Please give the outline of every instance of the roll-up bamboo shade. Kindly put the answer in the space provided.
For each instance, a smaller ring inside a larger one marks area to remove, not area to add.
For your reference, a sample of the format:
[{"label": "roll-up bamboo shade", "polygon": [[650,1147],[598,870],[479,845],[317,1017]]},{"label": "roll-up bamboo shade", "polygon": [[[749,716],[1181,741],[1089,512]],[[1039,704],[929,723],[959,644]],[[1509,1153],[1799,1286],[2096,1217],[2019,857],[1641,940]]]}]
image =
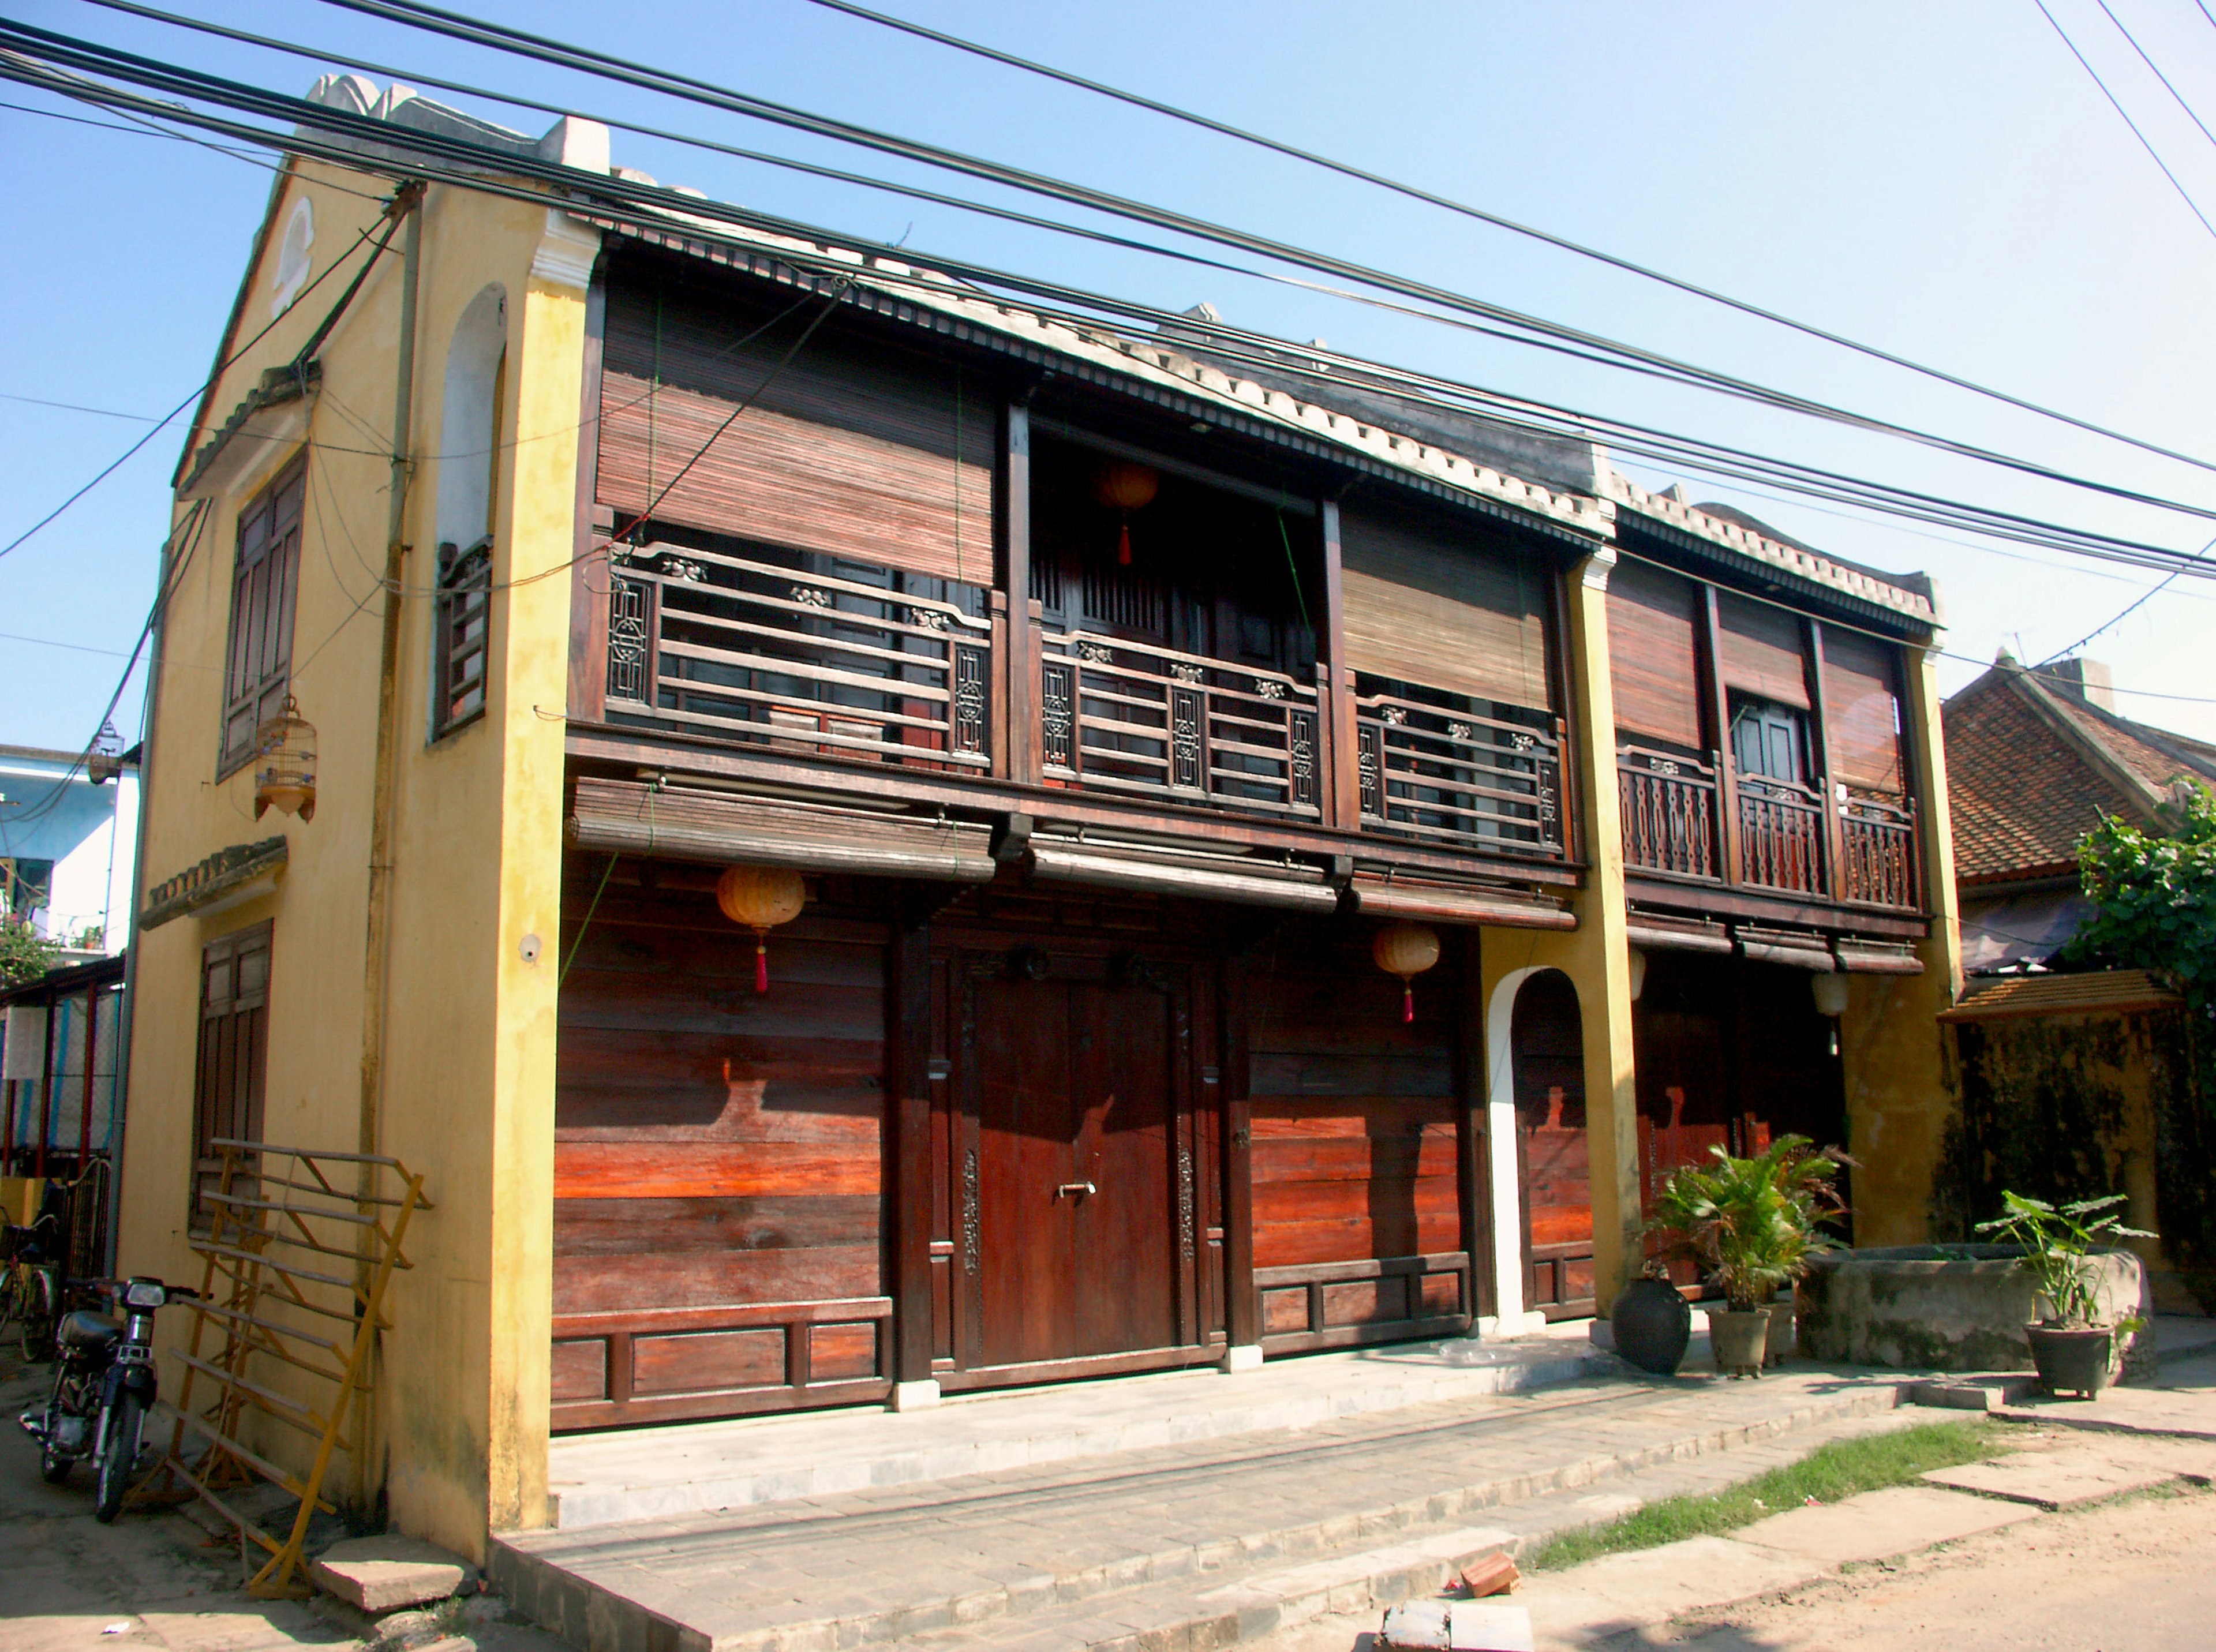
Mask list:
[{"label": "roll-up bamboo shade", "polygon": [[1355,669],[1414,685],[1536,709],[1554,709],[1548,665],[1544,593],[1548,570],[1486,544],[1476,531],[1457,532],[1443,525],[1373,505],[1342,511],[1341,537],[1347,660]]},{"label": "roll-up bamboo shade", "polygon": [[[996,406],[972,384],[966,396],[954,370],[885,347],[863,348],[826,325],[780,367],[808,318],[798,315],[743,343],[764,316],[710,303],[690,292],[611,286],[605,340],[597,498],[625,520],[651,505],[656,519],[980,584],[991,583]],[[715,433],[742,403],[747,404],[720,436]]]},{"label": "roll-up bamboo shade", "polygon": [[1893,647],[1876,639],[1827,627],[1823,633],[1824,681],[1834,777],[1855,787],[1897,795],[1904,790]]},{"label": "roll-up bamboo shade", "polygon": [[1725,685],[1787,705],[1805,709],[1809,708],[1800,620],[1788,611],[1725,593],[1720,593],[1719,617],[1720,668]]},{"label": "roll-up bamboo shade", "polygon": [[1703,747],[1696,636],[1699,590],[1692,582],[1646,564],[1621,561],[1610,574],[1606,598],[1616,723],[1618,728],[1696,749]]}]

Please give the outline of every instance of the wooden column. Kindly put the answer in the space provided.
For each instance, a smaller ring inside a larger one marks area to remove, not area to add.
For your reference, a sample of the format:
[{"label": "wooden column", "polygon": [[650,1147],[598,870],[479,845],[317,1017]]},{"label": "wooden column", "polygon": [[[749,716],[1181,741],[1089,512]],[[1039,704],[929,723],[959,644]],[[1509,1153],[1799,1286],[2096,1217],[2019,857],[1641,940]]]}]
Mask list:
[{"label": "wooden column", "polygon": [[1803,617],[1805,679],[1810,704],[1812,754],[1815,781],[1821,791],[1826,861],[1824,885],[1832,900],[1844,900],[1846,894],[1843,823],[1833,777],[1836,772],[1824,678],[1823,633],[1819,621]]},{"label": "wooden column", "polygon": [[1000,491],[1001,581],[1006,595],[1007,699],[1004,708],[1008,730],[1009,777],[1019,783],[1037,784],[1040,779],[1036,663],[1037,648],[1034,613],[1031,601],[1031,435],[1028,407],[1012,402],[1005,408],[1000,471]]},{"label": "wooden column", "polygon": [[887,1090],[883,1123],[886,1253],[889,1293],[893,1301],[892,1357],[895,1409],[905,1409],[936,1402],[939,1389],[932,1375],[933,1308],[930,1269],[930,962],[928,924],[897,908],[887,957],[886,1030]]},{"label": "wooden column", "polygon": [[1721,674],[1718,593],[1714,586],[1703,584],[1698,616],[1701,691],[1710,732],[1710,744],[1717,771],[1717,806],[1723,881],[1728,886],[1741,882],[1740,831],[1727,697]]},{"label": "wooden column", "polygon": [[568,708],[570,716],[592,722],[605,720],[609,611],[608,563],[605,550],[594,550],[600,523],[597,504],[597,476],[606,296],[605,276],[597,273],[587,290],[575,511],[569,661]]},{"label": "wooden column", "polygon": [[1568,617],[1567,580],[1578,577],[1574,568],[1548,582],[1548,610],[1545,626],[1549,678],[1555,698],[1554,731],[1560,762],[1555,807],[1563,853],[1571,859],[1591,863],[1591,845],[1585,842],[1576,801],[1582,793],[1581,761],[1591,761],[1597,769],[1612,772],[1616,750],[1612,728],[1606,749],[1583,755],[1569,732],[1577,723],[1577,681],[1567,660]]},{"label": "wooden column", "polygon": [[1259,1299],[1254,1280],[1253,1229],[1252,1193],[1252,1119],[1249,1098],[1249,1004],[1247,960],[1234,953],[1224,961],[1221,1000],[1224,1124],[1223,1183],[1224,1266],[1228,1342],[1227,1368],[1234,1369],[1259,1360],[1260,1329]]},{"label": "wooden column", "polygon": [[1355,722],[1354,681],[1345,654],[1345,599],[1339,507],[1334,500],[1319,502],[1324,581],[1324,632],[1321,650],[1330,666],[1320,719],[1329,731],[1326,742],[1331,765],[1322,790],[1323,823],[1356,830],[1360,823],[1359,750]]},{"label": "wooden column", "polygon": [[1492,1237],[1492,1191],[1487,1170],[1485,1127],[1489,1104],[1486,1072],[1484,985],[1480,929],[1467,927],[1450,931],[1459,952],[1452,1029],[1457,1189],[1462,1245],[1468,1262],[1467,1310],[1474,1318],[1499,1313]]}]

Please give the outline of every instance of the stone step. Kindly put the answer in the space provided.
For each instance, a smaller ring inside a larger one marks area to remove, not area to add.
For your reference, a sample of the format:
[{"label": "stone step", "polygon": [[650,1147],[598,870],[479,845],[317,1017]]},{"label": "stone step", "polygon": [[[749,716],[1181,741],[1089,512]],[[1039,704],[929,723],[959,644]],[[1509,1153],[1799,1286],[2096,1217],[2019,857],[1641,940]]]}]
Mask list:
[{"label": "stone step", "polygon": [[[785,1652],[900,1643],[957,1631],[963,1645],[1037,1632],[1042,1645],[1203,1645],[1259,1633],[1339,1600],[1387,1600],[1437,1588],[1452,1562],[1531,1535],[1522,1506],[1553,1497],[1556,1527],[1622,1513],[1588,1490],[1658,1466],[1687,1471],[1719,1454],[1894,1410],[1907,1385],[1891,1379],[1807,1371],[1755,1384],[1589,1382],[1549,1394],[1437,1406],[1244,1439],[1105,1458],[1087,1463],[680,1520],[496,1538],[489,1569],[518,1610],[594,1652]],[[1761,1471],[1767,1461],[1708,1474],[1709,1483]],[[1469,1516],[1492,1514],[1477,1538]]]}]

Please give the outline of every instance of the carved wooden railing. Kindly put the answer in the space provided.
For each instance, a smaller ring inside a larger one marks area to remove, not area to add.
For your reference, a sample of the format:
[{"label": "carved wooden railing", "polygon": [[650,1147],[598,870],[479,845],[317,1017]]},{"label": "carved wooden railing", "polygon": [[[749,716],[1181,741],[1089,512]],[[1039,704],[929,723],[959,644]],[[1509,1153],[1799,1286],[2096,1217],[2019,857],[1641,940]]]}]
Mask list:
[{"label": "carved wooden railing", "polygon": [[791,750],[956,770],[990,770],[991,624],[955,603],[897,592],[895,570],[841,561],[856,576],[846,579],[700,550],[651,544],[611,564],[606,706],[611,722],[649,722]]},{"label": "carved wooden railing", "polygon": [[1444,708],[1388,694],[1358,697],[1355,702],[1360,806],[1363,826],[1468,847],[1558,856],[1563,852],[1560,741],[1548,715],[1532,710],[1525,722]]},{"label": "carved wooden railing", "polygon": [[1914,910],[1919,906],[1915,812],[1911,804],[1893,804],[1858,797],[1847,798],[1841,812],[1843,894],[1847,900]]},{"label": "carved wooden railing", "polygon": [[1320,816],[1321,782],[1318,755],[1320,703],[1317,688],[1288,675],[1078,630],[1040,633],[1039,703],[1041,771],[1049,783],[1305,818]]},{"label": "carved wooden railing", "polygon": [[1719,789],[1717,767],[1688,757],[1627,745],[1617,752],[1624,856],[1628,865],[1684,876],[1712,880],[1720,878],[1721,860],[1717,801]]},{"label": "carved wooden railing", "polygon": [[1765,777],[1740,776],[1737,785],[1742,882],[1795,893],[1827,896],[1830,893],[1825,851],[1827,830],[1824,795],[1819,789]]}]

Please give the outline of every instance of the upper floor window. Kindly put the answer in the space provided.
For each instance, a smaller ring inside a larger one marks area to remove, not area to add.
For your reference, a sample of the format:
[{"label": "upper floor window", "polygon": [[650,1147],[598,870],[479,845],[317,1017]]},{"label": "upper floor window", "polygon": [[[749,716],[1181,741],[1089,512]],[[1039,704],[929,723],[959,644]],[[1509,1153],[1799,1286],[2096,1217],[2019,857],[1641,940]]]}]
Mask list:
[{"label": "upper floor window", "polygon": [[1732,746],[1735,768],[1739,776],[1800,784],[1808,779],[1809,739],[1807,715],[1800,710],[1763,699],[1734,695],[1733,701]]},{"label": "upper floor window", "polygon": [[223,1154],[215,1144],[227,1140],[258,1141],[262,1134],[267,1060],[272,923],[265,922],[207,944],[203,952],[200,1035],[194,1089],[193,1188],[195,1219],[206,1219],[202,1199],[221,1182]]},{"label": "upper floor window", "polygon": [[295,460],[240,512],[225,665],[224,708],[219,762],[219,779],[244,765],[255,753],[257,728],[281,709],[290,684],[290,665],[305,483],[305,456]]},{"label": "upper floor window", "polygon": [[494,525],[502,451],[507,323],[504,289],[496,283],[484,287],[464,310],[450,343],[443,384],[437,502],[439,552],[433,653],[434,673],[430,737],[437,739],[481,716],[485,708]]}]

